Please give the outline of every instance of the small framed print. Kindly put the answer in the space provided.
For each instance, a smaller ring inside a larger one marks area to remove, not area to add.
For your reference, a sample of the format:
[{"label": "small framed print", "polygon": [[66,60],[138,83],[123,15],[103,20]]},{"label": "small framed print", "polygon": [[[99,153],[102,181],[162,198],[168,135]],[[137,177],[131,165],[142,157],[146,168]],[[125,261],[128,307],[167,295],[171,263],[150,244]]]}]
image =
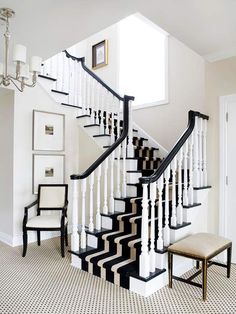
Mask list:
[{"label": "small framed print", "polygon": [[64,151],[65,121],[65,116],[62,114],[33,110],[33,150],[40,151]]},{"label": "small framed print", "polygon": [[64,182],[64,172],[65,156],[63,155],[46,155],[34,154],[33,157],[33,194],[37,194],[38,192],[38,185],[41,184],[63,184]]},{"label": "small framed print", "polygon": [[104,40],[92,46],[92,68],[95,69],[102,67],[108,64],[108,41],[106,40]]}]

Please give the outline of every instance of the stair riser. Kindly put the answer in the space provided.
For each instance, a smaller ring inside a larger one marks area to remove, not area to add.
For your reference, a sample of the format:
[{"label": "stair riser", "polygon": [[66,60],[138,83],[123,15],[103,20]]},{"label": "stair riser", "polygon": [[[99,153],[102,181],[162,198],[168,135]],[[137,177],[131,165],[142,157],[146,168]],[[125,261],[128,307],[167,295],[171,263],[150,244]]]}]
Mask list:
[{"label": "stair riser", "polygon": [[138,192],[138,188],[135,186],[127,186],[127,197],[136,197],[138,195],[137,190]]},{"label": "stair riser", "polygon": [[139,178],[142,177],[142,174],[138,172],[139,173],[127,173],[127,183],[133,183],[131,184],[139,183]]},{"label": "stair riser", "polygon": [[78,124],[83,127],[84,127],[84,125],[92,124],[93,122],[91,118],[92,117],[83,117],[76,119],[78,120]]},{"label": "stair riser", "polygon": [[103,136],[105,137],[101,136],[103,137],[93,137],[93,138],[99,146],[103,147],[104,146],[108,146],[112,143],[110,143],[111,140],[109,136]]},{"label": "stair riser", "polygon": [[93,126],[91,127],[85,127],[84,129],[87,134],[91,136],[95,135],[100,133],[100,127],[98,126]]}]

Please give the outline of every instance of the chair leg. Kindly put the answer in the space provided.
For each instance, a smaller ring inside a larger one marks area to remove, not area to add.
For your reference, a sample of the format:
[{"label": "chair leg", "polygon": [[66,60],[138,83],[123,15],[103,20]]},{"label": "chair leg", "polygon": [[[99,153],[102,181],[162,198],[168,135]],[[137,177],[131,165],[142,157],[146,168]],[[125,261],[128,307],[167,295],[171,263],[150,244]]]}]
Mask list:
[{"label": "chair leg", "polygon": [[202,263],[202,285],[203,299],[205,302],[207,295],[207,260],[203,260]]},{"label": "chair leg", "polygon": [[65,231],[65,245],[68,246],[68,227],[66,224]]},{"label": "chair leg", "polygon": [[22,257],[25,257],[26,256],[27,248],[28,241],[27,230],[23,230],[23,250]]},{"label": "chair leg", "polygon": [[173,254],[169,252],[168,253],[168,268],[169,284],[169,288],[172,288],[172,283],[173,267]]},{"label": "chair leg", "polygon": [[37,231],[37,243],[39,247],[41,243],[40,231]]},{"label": "chair leg", "polygon": [[61,230],[61,255],[64,259],[65,255],[65,231],[63,230]]},{"label": "chair leg", "polygon": [[196,269],[199,269],[200,267],[200,261],[198,260],[196,260]]},{"label": "chair leg", "polygon": [[227,250],[227,278],[230,278],[231,266],[232,249],[232,244]]}]

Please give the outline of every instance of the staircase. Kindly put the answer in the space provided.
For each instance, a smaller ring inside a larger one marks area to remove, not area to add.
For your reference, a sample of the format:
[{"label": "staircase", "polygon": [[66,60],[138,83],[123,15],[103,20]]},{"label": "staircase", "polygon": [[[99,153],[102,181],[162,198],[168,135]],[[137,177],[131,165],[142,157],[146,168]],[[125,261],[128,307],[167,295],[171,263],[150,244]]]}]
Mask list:
[{"label": "staircase", "polygon": [[[132,117],[132,102],[135,97],[127,96],[121,97],[86,67],[84,58],[77,58],[64,51],[46,62],[42,67],[40,78],[42,86],[50,93],[55,100],[65,106],[70,106],[78,108],[78,124],[94,141],[101,149],[102,153],[99,157],[84,173],[71,175],[71,183],[73,187],[73,204],[72,221],[73,227],[71,249],[72,265],[108,281],[145,296],[150,295],[167,283],[166,260],[167,247],[172,243],[194,231],[193,226],[195,222],[191,210],[197,211],[205,201],[206,195],[202,193],[208,190],[207,179],[206,146],[208,116],[190,110],[188,127],[169,154],[161,147],[155,146],[149,137],[144,138],[142,131],[134,125]],[[181,259],[179,263],[182,273],[192,267],[192,263],[185,265]]]}]

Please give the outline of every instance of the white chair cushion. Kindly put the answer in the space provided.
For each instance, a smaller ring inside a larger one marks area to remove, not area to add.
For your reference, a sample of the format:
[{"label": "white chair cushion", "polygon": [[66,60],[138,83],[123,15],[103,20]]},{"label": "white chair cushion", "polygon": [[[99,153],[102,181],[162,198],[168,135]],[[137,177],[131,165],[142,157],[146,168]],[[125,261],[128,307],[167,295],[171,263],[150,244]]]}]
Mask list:
[{"label": "white chair cushion", "polygon": [[62,208],[65,204],[65,195],[66,187],[64,186],[41,186],[40,191],[39,208]]},{"label": "white chair cushion", "polygon": [[[61,216],[57,214],[54,214],[50,215],[44,215],[36,216],[32,218],[29,219],[26,225],[26,227],[35,228],[60,228],[61,224]],[[65,224],[67,223],[67,219],[65,217]]]}]

